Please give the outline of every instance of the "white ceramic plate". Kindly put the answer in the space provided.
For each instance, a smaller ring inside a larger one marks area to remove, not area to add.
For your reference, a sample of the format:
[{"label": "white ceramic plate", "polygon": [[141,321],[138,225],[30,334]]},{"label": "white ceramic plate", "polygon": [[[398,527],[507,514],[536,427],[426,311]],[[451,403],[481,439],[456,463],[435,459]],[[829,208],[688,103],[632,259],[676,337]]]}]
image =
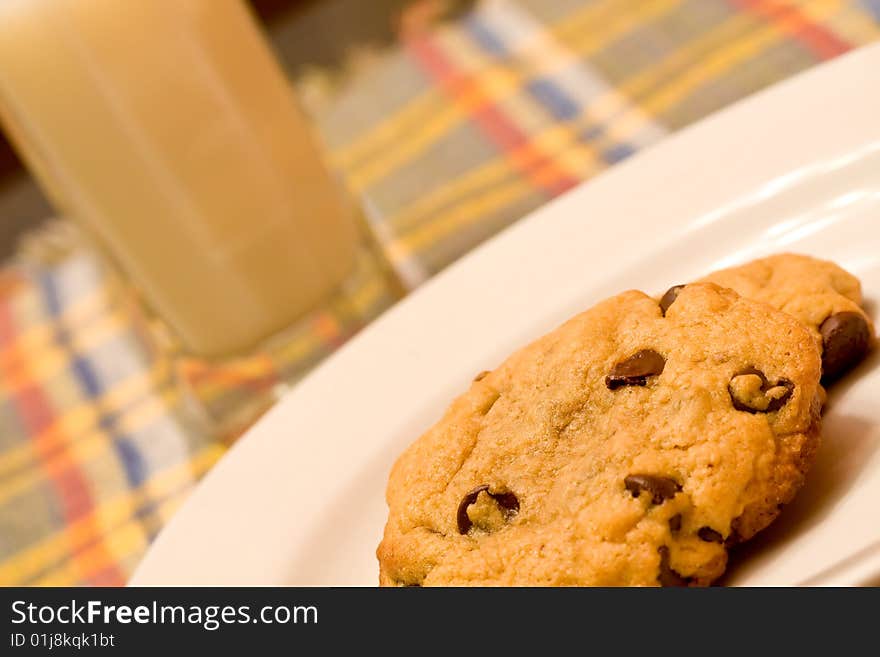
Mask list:
[{"label": "white ceramic plate", "polygon": [[[655,293],[719,267],[773,252],[793,250],[833,259],[860,276],[876,322],[880,297],[880,85],[873,84],[880,68],[880,45],[854,53],[757,95],[670,138],[537,211],[430,281],[333,355],[259,421],[210,473],[157,539],[133,578],[133,584],[213,584],[376,585],[376,550],[385,520],[384,485],[394,458],[431,423],[480,370],[492,368],[513,350],[602,298],[633,287]],[[777,523],[734,559],[726,583],[764,585],[880,583],[880,358],[877,354],[833,389],[824,426],[824,443],[807,485]]]}]

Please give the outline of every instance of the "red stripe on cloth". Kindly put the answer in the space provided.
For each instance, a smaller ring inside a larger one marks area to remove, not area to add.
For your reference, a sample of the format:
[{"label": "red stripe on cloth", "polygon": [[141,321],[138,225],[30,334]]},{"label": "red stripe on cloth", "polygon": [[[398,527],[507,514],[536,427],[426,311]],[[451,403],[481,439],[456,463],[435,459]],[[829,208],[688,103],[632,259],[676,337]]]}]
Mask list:
[{"label": "red stripe on cloth", "polygon": [[[47,452],[44,437],[51,433],[51,425],[55,420],[50,409],[51,405],[43,391],[38,386],[28,385],[23,387],[13,395],[12,400],[18,411],[27,434],[33,441],[35,448],[41,459],[44,471],[48,476],[54,487],[61,507],[65,523],[71,523],[88,515],[95,506],[87,483],[70,457],[65,446],[51,453]],[[58,444],[65,445],[67,441],[63,436]],[[53,456],[50,464],[46,461]]]},{"label": "red stripe on cloth", "polygon": [[503,152],[509,156],[514,167],[535,186],[553,196],[568,190],[580,182],[577,178],[571,176],[555,163],[553,159],[542,153],[532,144],[528,135],[521,130],[481,90],[478,78],[457,69],[455,65],[427,33],[415,32],[405,38],[406,48],[420,66],[433,78],[452,100],[462,106],[481,131]]},{"label": "red stripe on cloth", "polygon": [[[57,419],[49,399],[39,385],[28,382],[11,394],[10,398],[20,417],[25,431],[33,442],[35,451],[40,458],[42,469],[54,491],[61,509],[66,526],[89,517],[96,505],[87,482],[65,446],[53,452],[47,452],[45,439],[48,434],[50,444],[65,445],[70,441],[68,436],[59,436],[53,426]],[[8,350],[9,357],[0,362],[0,374],[28,378],[27,364],[21,356],[15,353],[14,346],[16,336],[15,323],[8,304],[0,302],[0,347]],[[112,581],[120,585],[126,580],[107,553],[105,559],[108,565],[102,573],[101,582],[106,584]]]},{"label": "red stripe on cloth", "polygon": [[726,0],[733,6],[756,14],[767,20],[778,24],[787,32],[797,39],[821,59],[829,59],[844,53],[852,49],[852,45],[846,42],[824,26],[813,21],[800,9],[787,3],[776,0]]},{"label": "red stripe on cloth", "polygon": [[121,575],[119,569],[114,565],[109,565],[89,575],[89,581],[92,586],[115,587],[120,587],[125,583],[125,579]]}]

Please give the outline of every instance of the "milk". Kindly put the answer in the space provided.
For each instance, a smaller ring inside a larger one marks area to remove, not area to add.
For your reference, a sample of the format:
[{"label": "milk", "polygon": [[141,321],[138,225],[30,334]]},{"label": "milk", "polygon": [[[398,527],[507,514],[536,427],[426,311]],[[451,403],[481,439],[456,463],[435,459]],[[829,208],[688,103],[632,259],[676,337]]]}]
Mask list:
[{"label": "milk", "polygon": [[352,268],[358,241],[356,225],[339,189],[323,164],[313,136],[284,75],[245,5],[239,0],[0,0],[0,117],[15,144],[58,208],[88,228],[192,353],[211,357],[235,353],[284,328],[327,296]]}]

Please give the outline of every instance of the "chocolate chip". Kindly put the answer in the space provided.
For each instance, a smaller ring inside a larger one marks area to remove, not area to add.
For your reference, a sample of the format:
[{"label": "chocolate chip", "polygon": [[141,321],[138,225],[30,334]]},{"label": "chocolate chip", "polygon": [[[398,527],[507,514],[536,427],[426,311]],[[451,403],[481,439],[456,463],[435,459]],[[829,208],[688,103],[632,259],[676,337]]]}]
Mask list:
[{"label": "chocolate chip", "polygon": [[509,492],[503,493],[491,493],[489,489],[489,485],[481,485],[467,493],[459,505],[457,512],[457,521],[459,533],[463,535],[469,532],[473,524],[468,514],[469,507],[475,503],[480,493],[485,492],[497,503],[504,513],[505,519],[508,520],[519,511],[520,506],[518,499],[514,494]]},{"label": "chocolate chip", "polygon": [[676,533],[681,530],[682,519],[682,515],[679,513],[669,518],[668,524],[671,532]]},{"label": "chocolate chip", "polygon": [[675,285],[666,291],[660,300],[659,304],[662,314],[665,316],[668,309],[675,301],[682,290],[684,289],[685,285]]},{"label": "chocolate chip", "polygon": [[732,520],[730,526],[730,530],[724,544],[729,547],[738,544],[744,540],[740,532],[743,520],[743,516],[741,515]]},{"label": "chocolate chip", "polygon": [[703,526],[697,532],[700,539],[707,542],[722,543],[724,541],[722,534],[707,526]]},{"label": "chocolate chip", "polygon": [[645,386],[648,377],[658,375],[664,370],[666,359],[654,350],[643,349],[628,358],[616,364],[605,380],[606,385],[611,391],[623,386]]},{"label": "chocolate chip", "polygon": [[642,490],[652,493],[652,504],[661,504],[665,500],[673,498],[677,492],[681,490],[681,486],[676,481],[671,478],[647,474],[632,474],[625,477],[624,482],[626,489],[632,493],[633,497],[638,497]]},{"label": "chocolate chip", "polygon": [[[790,381],[783,378],[771,384],[763,372],[753,367],[749,367],[735,374],[728,385],[728,390],[735,410],[745,411],[753,414],[775,412],[784,406],[793,394],[794,384]],[[758,382],[752,377],[758,377]]]},{"label": "chocolate chip", "polygon": [[669,548],[666,546],[662,546],[657,549],[660,555],[660,565],[658,577],[659,584],[664,587],[681,587],[688,586],[689,580],[683,577],[672,569],[669,562]]},{"label": "chocolate chip", "polygon": [[491,372],[489,371],[482,371],[475,376],[473,380],[475,382],[481,381],[484,378]]},{"label": "chocolate chip", "polygon": [[823,342],[822,364],[823,368],[823,383],[827,383],[836,379],[863,358],[868,351],[871,340],[871,332],[867,322],[863,316],[856,312],[847,311],[830,315],[822,324],[819,329]]},{"label": "chocolate chip", "polygon": [[496,494],[488,493],[508,515],[518,512],[520,507],[517,496],[512,493],[503,493]]}]

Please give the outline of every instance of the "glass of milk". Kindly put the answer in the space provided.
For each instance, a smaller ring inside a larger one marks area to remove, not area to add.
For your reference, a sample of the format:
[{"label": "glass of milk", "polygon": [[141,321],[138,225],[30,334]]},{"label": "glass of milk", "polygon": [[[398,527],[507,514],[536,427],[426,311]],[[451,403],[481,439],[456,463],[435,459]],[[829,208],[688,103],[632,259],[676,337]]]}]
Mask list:
[{"label": "glass of milk", "polygon": [[188,355],[209,360],[245,356],[327,302],[349,276],[363,247],[364,225],[323,162],[317,143],[285,76],[243,0],[0,0],[0,122],[59,211],[75,220],[99,244]]}]

